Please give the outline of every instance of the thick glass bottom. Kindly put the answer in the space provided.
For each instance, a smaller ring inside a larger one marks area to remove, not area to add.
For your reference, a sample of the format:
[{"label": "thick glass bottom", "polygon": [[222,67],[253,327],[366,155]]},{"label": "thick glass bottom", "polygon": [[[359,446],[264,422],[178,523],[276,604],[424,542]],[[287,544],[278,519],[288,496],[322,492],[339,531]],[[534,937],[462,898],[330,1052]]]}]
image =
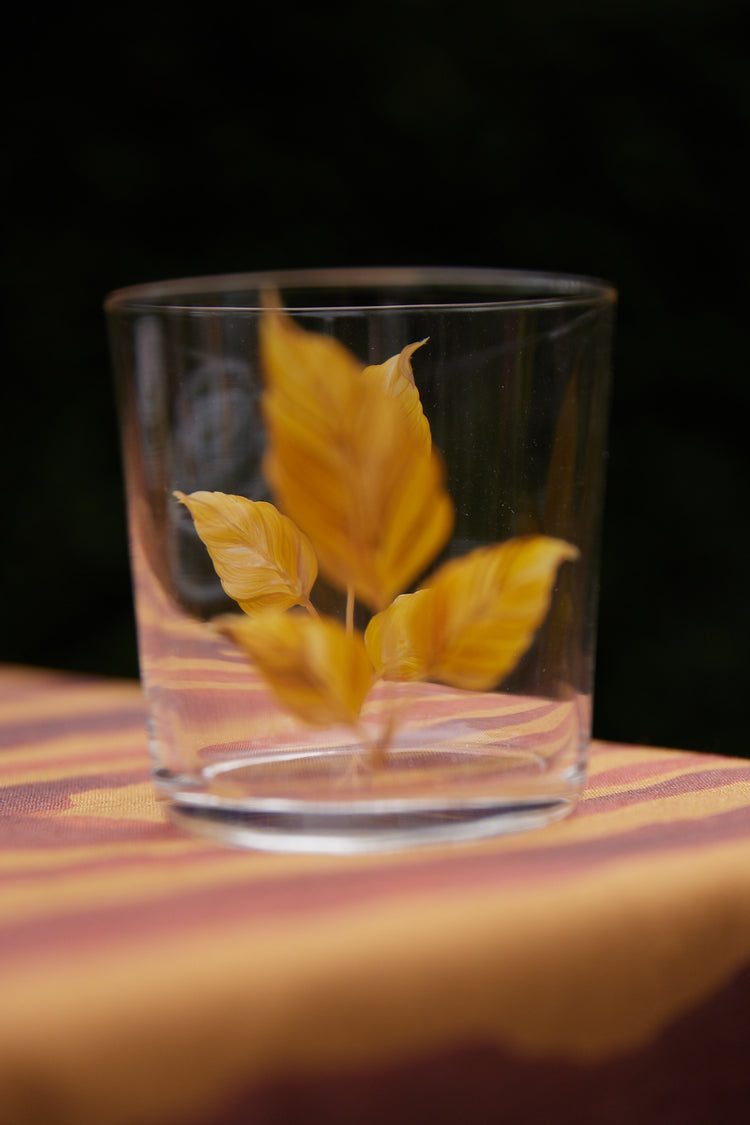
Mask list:
[{"label": "thick glass bottom", "polygon": [[154,777],[169,819],[185,830],[231,845],[285,852],[352,854],[394,850],[413,846],[475,840],[542,826],[566,816],[574,807],[583,783],[583,771],[575,767],[550,775],[550,763],[529,751],[467,748],[407,748],[392,753],[374,770],[357,746],[289,749],[288,753],[248,757],[244,746],[207,747],[215,761],[195,775],[179,777],[159,770]]}]

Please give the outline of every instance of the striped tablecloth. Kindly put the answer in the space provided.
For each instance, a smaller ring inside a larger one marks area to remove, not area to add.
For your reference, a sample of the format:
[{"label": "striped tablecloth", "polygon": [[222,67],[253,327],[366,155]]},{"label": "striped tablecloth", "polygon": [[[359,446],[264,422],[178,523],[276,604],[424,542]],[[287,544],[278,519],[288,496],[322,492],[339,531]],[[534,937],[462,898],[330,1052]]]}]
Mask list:
[{"label": "striped tablecloth", "polygon": [[7,667],[0,674],[0,1123],[227,1125],[231,1123],[425,1123],[554,1121],[582,1125],[746,1122],[750,1114],[750,761],[606,743],[595,744],[586,796],[572,818],[541,830],[483,843],[372,857],[300,857],[242,852],[184,836],[164,821],[149,785],[142,701],[136,684]]}]

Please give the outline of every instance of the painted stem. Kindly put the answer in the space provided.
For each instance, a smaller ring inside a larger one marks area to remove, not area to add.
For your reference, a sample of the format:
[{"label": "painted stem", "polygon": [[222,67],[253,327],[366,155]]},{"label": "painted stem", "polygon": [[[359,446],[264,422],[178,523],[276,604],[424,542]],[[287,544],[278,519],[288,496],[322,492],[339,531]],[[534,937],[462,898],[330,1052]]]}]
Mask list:
[{"label": "painted stem", "polygon": [[307,610],[310,615],[316,619],[321,618],[318,612],[308,597],[304,602],[302,602],[303,607]]},{"label": "painted stem", "polygon": [[355,601],[354,590],[352,586],[348,584],[347,588],[346,613],[346,629],[347,635],[352,636],[354,632],[354,615]]}]

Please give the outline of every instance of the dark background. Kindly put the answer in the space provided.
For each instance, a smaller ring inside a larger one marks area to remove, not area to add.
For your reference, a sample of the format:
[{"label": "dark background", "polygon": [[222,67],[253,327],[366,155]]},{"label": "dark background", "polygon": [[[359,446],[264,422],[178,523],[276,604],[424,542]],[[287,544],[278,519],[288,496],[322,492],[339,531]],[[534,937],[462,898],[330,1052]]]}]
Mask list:
[{"label": "dark background", "polygon": [[382,264],[472,265],[560,270],[604,276],[620,289],[603,569],[595,727],[598,736],[745,755],[747,588],[748,239],[746,162],[750,138],[749,20],[744,3],[723,0],[503,3],[383,1],[362,7],[332,3],[205,7],[198,18],[183,5],[84,9],[16,14],[6,47],[2,421],[2,659],[113,674],[136,674],[119,454],[101,300],[114,287],[175,276],[283,267]]}]

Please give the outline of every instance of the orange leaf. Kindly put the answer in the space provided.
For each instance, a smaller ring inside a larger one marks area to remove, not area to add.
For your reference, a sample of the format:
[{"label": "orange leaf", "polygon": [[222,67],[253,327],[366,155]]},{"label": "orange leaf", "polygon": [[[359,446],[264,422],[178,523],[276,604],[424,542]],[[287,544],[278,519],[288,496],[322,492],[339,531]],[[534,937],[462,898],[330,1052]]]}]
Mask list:
[{"label": "orange leaf", "polygon": [[430,655],[434,647],[432,638],[433,628],[434,597],[428,589],[420,589],[413,593],[401,595],[384,611],[372,617],[365,631],[365,644],[371,661],[380,677],[389,680],[408,681],[429,679]]},{"label": "orange leaf", "polygon": [[188,495],[178,491],[173,495],[190,510],[197,533],[206,547],[225,591],[247,613],[263,608],[287,608],[296,604],[309,605],[309,594],[317,575],[317,562],[309,539],[271,504],[217,492],[199,491]]},{"label": "orange leaf", "polygon": [[233,638],[253,661],[280,703],[299,718],[312,725],[356,724],[365,697],[373,681],[373,671],[360,633],[349,634],[335,619],[324,617],[314,618],[298,612],[286,613],[270,610],[248,618],[234,617],[219,618],[216,624]]},{"label": "orange leaf", "polygon": [[305,331],[282,311],[267,309],[261,321],[260,338],[263,367],[269,391],[286,400],[288,407],[313,429],[324,426],[327,418],[344,404],[350,384],[361,374],[361,366],[347,348],[333,337]]},{"label": "orange leaf", "polygon": [[262,323],[261,342],[267,381],[264,409],[269,437],[266,471],[281,507],[310,538],[323,571],[341,590],[350,588],[370,608],[380,610],[418,577],[443,546],[452,528],[455,510],[444,486],[443,462],[430,447],[410,411],[402,407],[402,395],[392,393],[383,377],[364,376],[354,357],[338,341],[302,330],[284,314],[268,311]]},{"label": "orange leaf", "polygon": [[403,680],[428,679],[471,690],[489,690],[509,674],[532,643],[533,637],[547,614],[558,569],[563,561],[577,558],[577,549],[560,540],[534,535],[479,549],[443,565],[423,589],[397,599],[386,611],[375,616],[368,626],[365,639],[368,652],[378,674],[385,679]]},{"label": "orange leaf", "polygon": [[409,419],[418,439],[422,442],[427,451],[431,445],[431,435],[429,425],[424,415],[419,394],[415,385],[411,361],[412,354],[427,342],[426,338],[421,341],[408,345],[398,354],[393,356],[382,364],[366,366],[362,374],[365,379],[378,380],[387,392],[398,401],[402,411]]}]

